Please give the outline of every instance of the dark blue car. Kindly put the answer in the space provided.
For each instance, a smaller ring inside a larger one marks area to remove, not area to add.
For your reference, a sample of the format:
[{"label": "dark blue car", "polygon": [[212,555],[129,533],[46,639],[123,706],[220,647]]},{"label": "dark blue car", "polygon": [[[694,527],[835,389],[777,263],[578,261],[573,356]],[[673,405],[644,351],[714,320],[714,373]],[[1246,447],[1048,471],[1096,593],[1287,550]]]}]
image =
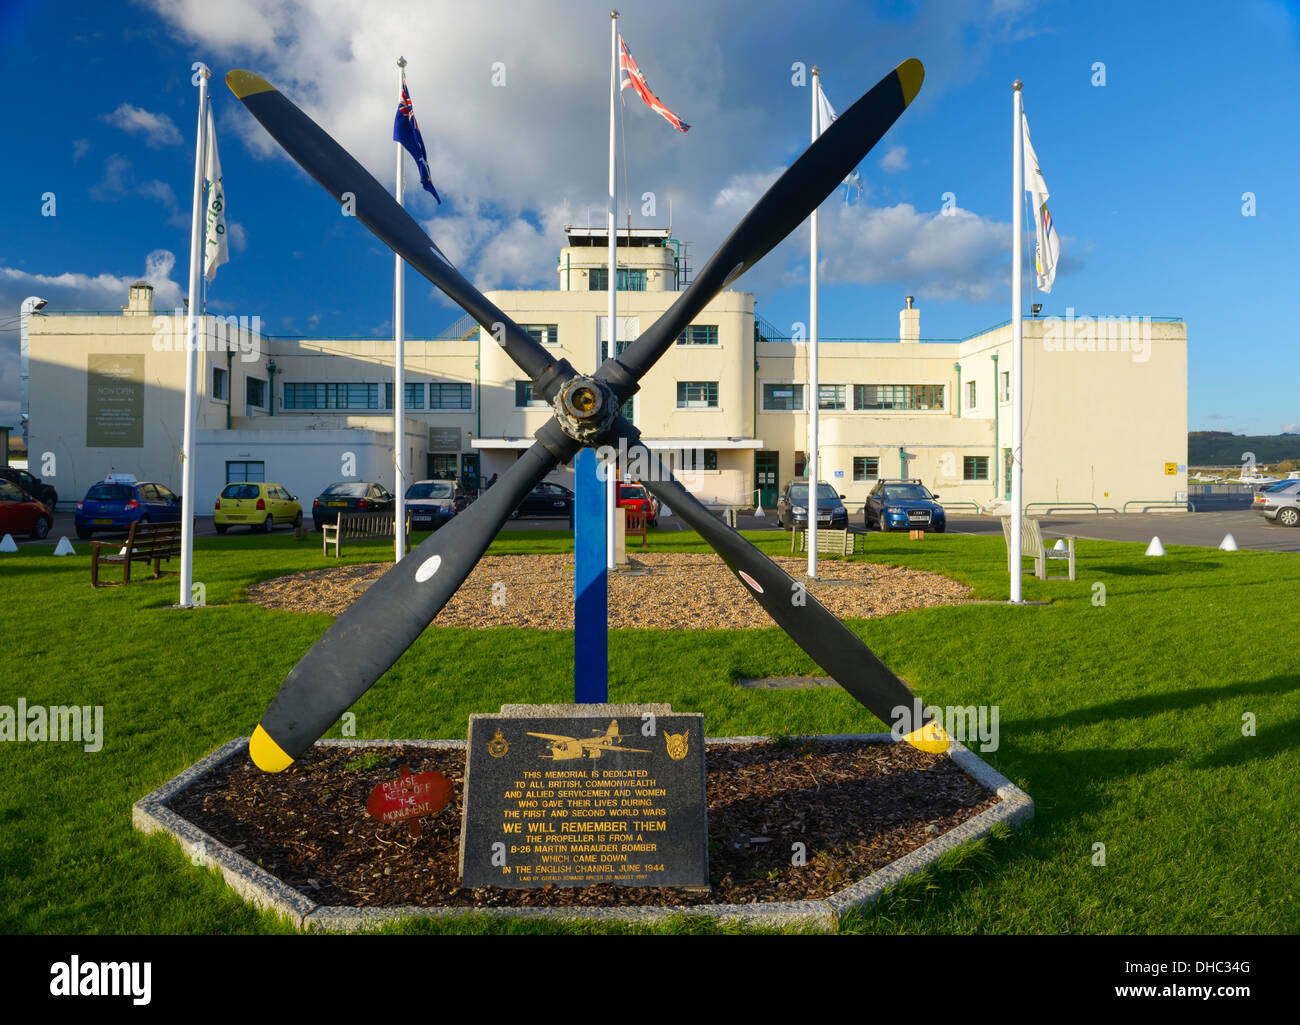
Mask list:
[{"label": "dark blue car", "polygon": [[75,530],[80,539],[90,538],[95,532],[111,531],[126,532],[134,522],[179,522],[181,518],[181,498],[161,483],[137,481],[126,475],[111,475],[102,482],[91,486],[84,499],[77,503],[75,515]]},{"label": "dark blue car", "polygon": [[935,532],[944,532],[946,528],[945,510],[936,502],[939,496],[928,491],[918,479],[884,479],[879,481],[867,496],[864,511],[864,525],[868,530],[874,525],[883,531],[917,529]]}]

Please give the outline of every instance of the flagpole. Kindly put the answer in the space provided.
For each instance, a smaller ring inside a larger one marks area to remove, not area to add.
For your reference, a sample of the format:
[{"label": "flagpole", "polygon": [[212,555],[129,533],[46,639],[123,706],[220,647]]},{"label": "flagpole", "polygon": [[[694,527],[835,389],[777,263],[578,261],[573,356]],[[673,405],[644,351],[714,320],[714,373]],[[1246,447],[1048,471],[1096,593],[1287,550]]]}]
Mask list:
[{"label": "flagpole", "polygon": [[[810,401],[807,468],[808,482],[807,516],[808,567],[807,574],[809,578],[817,578],[817,505],[819,473],[818,445],[819,441],[818,328],[818,213],[814,207],[810,220],[810,298],[809,353]],[[819,133],[819,100],[820,84],[819,67],[812,66],[812,88],[811,141],[816,143]]]},{"label": "flagpole", "polygon": [[182,460],[182,482],[180,592],[178,605],[183,608],[191,607],[192,601],[194,510],[194,398],[197,356],[197,311],[200,298],[200,281],[203,256],[203,178],[207,113],[209,69],[203,64],[199,73],[199,105],[192,207],[190,258],[186,328],[184,416]]},{"label": "flagpole", "polygon": [[[608,356],[616,356],[617,329],[616,324],[616,299],[617,277],[616,252],[616,111],[619,81],[618,26],[619,12],[615,9],[611,14],[611,68],[608,177],[609,204],[607,217],[608,235]],[[605,509],[606,568],[613,571],[615,563],[615,524],[617,475],[607,466]],[[596,367],[601,364],[598,339]]]},{"label": "flagpole", "polygon": [[[404,422],[405,406],[404,383],[404,261],[400,254],[395,254],[394,285],[394,311],[393,315],[395,356],[393,413],[394,427],[395,505],[395,561],[399,563],[404,556],[406,512],[406,479]],[[396,200],[399,207],[404,204],[404,150],[400,140],[395,140],[396,160],[395,189]],[[405,83],[404,70],[407,63],[400,55],[397,61],[399,75],[399,100]]]},{"label": "flagpole", "polygon": [[1012,434],[1010,564],[1010,603],[1021,603],[1022,516],[1023,510],[1021,453],[1023,420],[1023,336],[1022,273],[1023,257],[1021,192],[1024,188],[1022,129],[1023,117],[1022,81],[1018,79],[1013,84],[1013,160],[1012,216],[1013,230],[1012,305]]}]

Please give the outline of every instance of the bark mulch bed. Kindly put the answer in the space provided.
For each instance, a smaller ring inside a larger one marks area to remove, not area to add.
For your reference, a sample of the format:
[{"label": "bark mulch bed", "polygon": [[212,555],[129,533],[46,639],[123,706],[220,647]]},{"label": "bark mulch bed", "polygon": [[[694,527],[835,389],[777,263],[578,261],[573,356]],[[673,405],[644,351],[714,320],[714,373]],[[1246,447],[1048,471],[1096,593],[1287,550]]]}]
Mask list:
[{"label": "bark mulch bed", "polygon": [[[320,904],[346,906],[592,906],[733,903],[804,900],[831,895],[997,803],[999,799],[969,778],[945,755],[929,755],[904,744],[841,741],[711,745],[706,754],[711,893],[602,884],[580,889],[459,889],[457,865],[465,752],[457,749],[316,747],[282,774],[262,774],[246,756],[232,758],[181,794],[172,806],[176,812]],[[404,824],[383,825],[366,815],[365,800],[378,782],[395,777],[403,761],[415,772],[439,770],[453,783],[454,797],[439,814],[421,819],[423,835],[414,839]],[[792,866],[793,843],[806,844],[806,865]]]},{"label": "bark mulch bed", "polygon": [[[611,573],[608,586],[610,629],[748,629],[772,627],[772,620],[718,557],[712,554],[633,552],[633,570]],[[484,627],[511,626],[553,630],[573,630],[573,555],[485,556],[433,622],[433,627]],[[871,618],[913,609],[964,603],[972,589],[939,574],[865,562],[823,559],[818,580],[805,583],[810,593],[838,617]],[[341,615],[392,563],[351,565],[288,575],[249,586],[247,599],[267,608]],[[805,559],[778,557],[773,560],[798,581],[807,572]]]}]

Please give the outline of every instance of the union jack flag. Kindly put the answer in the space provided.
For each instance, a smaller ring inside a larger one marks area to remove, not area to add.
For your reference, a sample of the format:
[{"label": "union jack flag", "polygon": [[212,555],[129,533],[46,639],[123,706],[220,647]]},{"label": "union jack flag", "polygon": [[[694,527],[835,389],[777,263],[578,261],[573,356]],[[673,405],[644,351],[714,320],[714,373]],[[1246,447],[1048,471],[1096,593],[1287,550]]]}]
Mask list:
[{"label": "union jack flag", "polygon": [[401,144],[416,162],[423,188],[431,194],[440,205],[441,200],[432,182],[426,150],[418,127],[408,89],[403,75],[399,104],[396,112],[393,133],[393,139]]},{"label": "union jack flag", "polygon": [[685,134],[691,127],[671,111],[666,108],[650,89],[644,75],[628,50],[620,33],[619,37],[620,57],[621,89],[632,88],[650,108],[662,116],[677,129]]}]

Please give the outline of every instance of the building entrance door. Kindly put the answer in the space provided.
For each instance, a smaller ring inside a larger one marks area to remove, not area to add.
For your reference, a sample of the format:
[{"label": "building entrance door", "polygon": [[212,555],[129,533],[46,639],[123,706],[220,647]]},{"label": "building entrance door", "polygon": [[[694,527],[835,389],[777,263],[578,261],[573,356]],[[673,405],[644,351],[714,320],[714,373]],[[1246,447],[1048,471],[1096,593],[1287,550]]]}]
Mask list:
[{"label": "building entrance door", "polygon": [[461,456],[461,486],[466,492],[477,493],[480,486],[480,453],[466,453]]},{"label": "building entrance door", "polygon": [[755,487],[759,492],[759,500],[762,507],[775,509],[779,486],[779,451],[757,451],[755,455]]}]

